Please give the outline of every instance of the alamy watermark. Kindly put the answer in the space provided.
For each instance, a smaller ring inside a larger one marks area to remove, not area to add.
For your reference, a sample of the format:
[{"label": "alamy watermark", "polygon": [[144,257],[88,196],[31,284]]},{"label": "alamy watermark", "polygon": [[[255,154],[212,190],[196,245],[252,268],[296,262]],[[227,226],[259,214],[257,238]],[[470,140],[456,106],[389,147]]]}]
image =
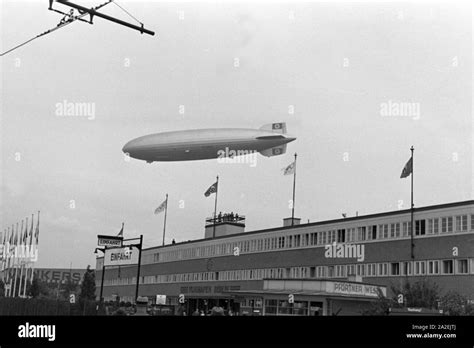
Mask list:
[{"label": "alamy watermark", "polygon": [[227,147],[223,150],[216,151],[218,156],[217,159],[217,163],[232,164],[248,164],[252,167],[255,167],[257,163],[257,150],[232,150]]},{"label": "alamy watermark", "polygon": [[25,262],[36,262],[38,259],[38,249],[36,245],[11,245],[8,241],[4,244],[0,244],[0,259],[10,259],[14,261],[18,260]]},{"label": "alamy watermark", "polygon": [[384,117],[406,117],[413,118],[413,120],[418,120],[421,114],[420,103],[418,102],[398,102],[389,100],[386,102],[382,102],[380,105],[380,115]]},{"label": "alamy watermark", "polygon": [[64,101],[55,104],[55,112],[56,116],[65,117],[87,117],[88,120],[95,120],[95,102],[71,102],[66,100],[62,100]]},{"label": "alamy watermark", "polygon": [[325,254],[324,254],[326,258],[356,258],[358,262],[363,262],[365,259],[365,245],[361,244],[340,244],[333,242],[334,243],[325,245]]}]

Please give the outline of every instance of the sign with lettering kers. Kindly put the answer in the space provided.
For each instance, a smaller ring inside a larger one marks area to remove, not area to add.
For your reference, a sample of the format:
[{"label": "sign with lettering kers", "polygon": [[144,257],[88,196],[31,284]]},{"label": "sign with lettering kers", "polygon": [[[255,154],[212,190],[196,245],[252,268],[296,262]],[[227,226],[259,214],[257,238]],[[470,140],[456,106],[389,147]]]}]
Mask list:
[{"label": "sign with lettering kers", "polygon": [[133,265],[138,264],[139,252],[138,248],[134,247],[125,247],[121,248],[105,249],[104,262],[104,266]]}]

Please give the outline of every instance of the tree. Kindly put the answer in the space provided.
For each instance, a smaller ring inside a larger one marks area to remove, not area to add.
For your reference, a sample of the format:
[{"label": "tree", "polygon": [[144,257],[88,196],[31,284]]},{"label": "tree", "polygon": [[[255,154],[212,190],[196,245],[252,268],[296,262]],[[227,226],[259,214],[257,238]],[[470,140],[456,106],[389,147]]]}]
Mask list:
[{"label": "tree", "polygon": [[378,288],[377,289],[377,293],[378,297],[377,300],[371,303],[368,309],[362,311],[361,315],[373,315],[377,316],[384,315],[388,315],[390,307],[392,307],[394,301],[384,296],[382,291]]},{"label": "tree", "polygon": [[[439,296],[439,290],[438,285],[427,280],[424,279],[413,283],[407,281],[401,287],[391,286],[391,292],[394,294],[392,298],[385,297],[379,288],[378,291],[378,299],[370,305],[368,309],[362,311],[362,315],[389,315],[390,308],[411,307],[417,307],[433,309],[437,308]],[[398,303],[398,296],[403,294],[404,303],[402,304]]]},{"label": "tree", "polygon": [[440,300],[440,308],[443,309],[443,313],[447,315],[474,315],[474,307],[467,299],[467,298],[454,291],[448,291]]},{"label": "tree", "polygon": [[96,296],[95,272],[95,271],[90,269],[90,265],[89,264],[86,271],[84,274],[83,279],[81,285],[81,289],[79,297],[82,300],[95,300]]},{"label": "tree", "polygon": [[69,295],[72,294],[76,294],[78,284],[75,282],[69,277],[66,282],[64,286],[64,295],[66,299],[69,299]]},{"label": "tree", "polygon": [[34,278],[32,282],[31,283],[27,282],[27,295],[32,297],[33,298],[46,298],[50,296],[50,291],[47,285],[43,282],[37,278]]},{"label": "tree", "polygon": [[424,279],[412,283],[408,281],[404,283],[401,287],[396,287],[392,286],[391,289],[396,298],[400,294],[402,294],[405,301],[404,305],[407,307],[419,307],[423,308],[436,309],[438,305],[438,301],[440,294],[439,288],[437,284],[432,282],[429,280]]}]

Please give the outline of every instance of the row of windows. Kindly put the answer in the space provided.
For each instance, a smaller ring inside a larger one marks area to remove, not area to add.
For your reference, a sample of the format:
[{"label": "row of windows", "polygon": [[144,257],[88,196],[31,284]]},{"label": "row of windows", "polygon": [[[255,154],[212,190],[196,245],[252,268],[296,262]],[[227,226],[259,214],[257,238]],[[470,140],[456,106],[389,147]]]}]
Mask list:
[{"label": "row of windows", "polygon": [[[174,261],[204,257],[231,255],[235,253],[246,253],[267,251],[292,248],[299,248],[337,243],[360,242],[366,241],[405,238],[411,235],[411,221],[364,226],[354,228],[340,229],[307,233],[292,234],[287,236],[279,236],[262,238],[195,247],[184,247],[180,249],[145,255],[143,264]],[[429,235],[468,231],[468,215],[458,215],[435,218],[415,220],[414,232],[416,236]],[[471,230],[474,230],[474,214],[471,214]]]},{"label": "row of windows", "polygon": [[[389,262],[325,266],[303,267],[275,268],[235,270],[212,272],[204,272],[147,276],[141,277],[140,280],[141,284],[177,283],[188,282],[223,281],[250,280],[260,280],[266,278],[272,278],[276,279],[289,278],[297,279],[304,278],[346,278],[352,275],[364,277],[405,276],[465,274],[474,274],[474,259],[467,259],[460,259]],[[135,284],[136,278],[124,278],[105,280],[103,285],[130,285]]]}]

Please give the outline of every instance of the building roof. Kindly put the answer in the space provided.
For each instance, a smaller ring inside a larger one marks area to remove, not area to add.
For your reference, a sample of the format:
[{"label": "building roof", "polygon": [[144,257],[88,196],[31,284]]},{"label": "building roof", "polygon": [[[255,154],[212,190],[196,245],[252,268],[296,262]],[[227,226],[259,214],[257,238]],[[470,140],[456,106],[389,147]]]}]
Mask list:
[{"label": "building roof", "polygon": [[[216,237],[211,239],[209,238],[204,238],[170,244],[162,246],[156,246],[143,249],[144,250],[160,249],[175,246],[201,242],[207,240],[216,240],[246,235],[253,235],[261,233],[265,233],[275,231],[279,231],[295,229],[307,227],[328,225],[326,224],[344,223],[352,221],[357,221],[388,216],[395,216],[410,213],[410,209],[406,209],[402,210],[398,210],[386,212],[363,215],[353,217],[341,218],[310,223],[291,226],[283,226],[260,230],[251,231]],[[465,201],[441,204],[422,207],[414,208],[414,212],[423,212],[433,210],[452,208],[465,206],[467,205],[474,204],[474,199]]]}]

